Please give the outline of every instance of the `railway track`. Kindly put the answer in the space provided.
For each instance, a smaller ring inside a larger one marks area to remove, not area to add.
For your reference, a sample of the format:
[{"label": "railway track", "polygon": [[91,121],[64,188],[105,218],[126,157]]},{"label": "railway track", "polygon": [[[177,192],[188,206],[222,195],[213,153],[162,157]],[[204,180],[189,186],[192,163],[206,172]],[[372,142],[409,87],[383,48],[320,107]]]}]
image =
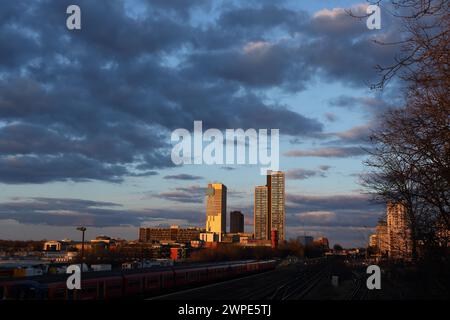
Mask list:
[{"label": "railway track", "polygon": [[[189,300],[203,299],[212,300],[242,299],[245,294],[249,294],[252,289],[252,287],[248,284],[255,283],[261,284],[268,277],[274,277],[278,270],[271,270],[263,273],[255,274],[234,279],[218,282],[203,286],[170,293],[158,296],[150,297],[147,299],[152,300],[176,299]],[[231,298],[229,295],[233,291],[235,292]]]},{"label": "railway track", "polygon": [[237,299],[248,300],[264,300],[269,298],[272,293],[276,291],[280,283],[285,283],[289,282],[292,278],[291,273],[284,273],[275,275],[268,282],[266,277],[262,277],[260,280],[261,285],[245,288],[239,292],[242,292],[236,296]]},{"label": "railway track", "polygon": [[296,300],[301,299],[306,296],[306,294],[321,281],[329,269],[327,264],[320,265],[308,266],[299,265],[294,268],[296,269],[278,275],[278,277],[272,277],[269,282],[266,280],[264,285],[261,285],[256,288],[250,288],[240,291],[244,293],[236,296],[235,298],[245,300]]},{"label": "railway track", "polygon": [[185,292],[177,292],[164,296],[154,297],[154,299],[197,300],[195,299],[218,300],[225,300],[229,299],[238,300],[287,300],[302,299],[327,273],[329,266],[327,263],[319,263],[312,265],[298,264],[280,268],[265,273],[242,278],[184,291]]},{"label": "railway track", "polygon": [[305,297],[325,276],[329,275],[329,266],[325,265],[320,265],[318,266],[314,266],[314,268],[304,270],[304,271],[298,274],[295,278],[279,287],[277,289],[268,299],[273,300],[299,300]]},{"label": "railway track", "polygon": [[354,284],[353,289],[348,295],[346,300],[366,300],[368,297],[368,290],[366,286],[365,278],[360,274],[355,272],[353,272],[353,280]]}]

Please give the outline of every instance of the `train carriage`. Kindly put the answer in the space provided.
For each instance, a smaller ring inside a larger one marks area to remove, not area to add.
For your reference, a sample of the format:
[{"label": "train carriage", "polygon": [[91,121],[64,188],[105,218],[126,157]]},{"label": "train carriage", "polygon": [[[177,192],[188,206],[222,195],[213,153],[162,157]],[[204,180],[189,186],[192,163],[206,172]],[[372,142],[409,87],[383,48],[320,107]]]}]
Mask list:
[{"label": "train carriage", "polygon": [[124,280],[124,295],[127,296],[131,296],[141,294],[145,293],[144,292],[145,276],[142,274],[128,274],[123,276]]},{"label": "train carriage", "polygon": [[102,278],[101,281],[103,284],[103,294],[100,286],[98,299],[102,299],[109,300],[119,298],[123,296],[124,292],[124,284],[123,277],[122,276],[118,276],[114,277]]},{"label": "train carriage", "polygon": [[101,279],[89,279],[81,281],[81,290],[67,290],[69,295],[73,294],[73,300],[89,300],[104,299],[104,281]]},{"label": "train carriage", "polygon": [[247,265],[247,272],[250,273],[254,273],[258,271],[259,269],[260,262],[249,262]]},{"label": "train carriage", "polygon": [[151,293],[158,292],[161,290],[162,286],[162,273],[160,272],[150,272],[145,274],[144,291],[146,293]]},{"label": "train carriage", "polygon": [[164,290],[170,289],[174,287],[175,285],[175,275],[173,270],[165,272],[163,272],[161,276],[161,289]]},{"label": "train carriage", "polygon": [[268,261],[251,261],[211,265],[211,264],[193,267],[159,269],[128,273],[121,272],[100,274],[89,273],[81,282],[82,290],[68,290],[66,284],[65,277],[47,278],[39,280],[8,280],[0,282],[0,299],[27,300],[40,300],[44,299],[55,300],[102,300],[117,299],[125,297],[149,295],[155,295],[178,288],[216,282],[258,272],[263,272],[275,268],[276,260]]},{"label": "train carriage", "polygon": [[30,280],[21,280],[19,281],[8,281],[0,282],[0,300],[40,300],[45,298],[45,290],[42,290],[42,286],[39,282]]},{"label": "train carriage", "polygon": [[230,275],[233,276],[237,276],[242,275],[246,273],[247,268],[245,263],[238,263],[240,264],[235,264],[230,266]]},{"label": "train carriage", "polygon": [[227,266],[213,266],[208,268],[208,281],[216,281],[221,280],[226,277]]}]

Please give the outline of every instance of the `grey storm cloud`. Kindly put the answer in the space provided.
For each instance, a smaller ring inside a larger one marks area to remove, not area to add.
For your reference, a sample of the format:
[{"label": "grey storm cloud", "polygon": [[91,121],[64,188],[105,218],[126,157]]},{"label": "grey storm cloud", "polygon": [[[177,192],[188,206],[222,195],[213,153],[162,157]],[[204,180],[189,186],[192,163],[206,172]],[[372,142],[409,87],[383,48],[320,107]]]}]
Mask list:
[{"label": "grey storm cloud", "polygon": [[288,179],[299,180],[303,180],[314,177],[326,177],[325,173],[321,170],[313,170],[298,168],[299,169],[294,169],[286,171],[286,176]]},{"label": "grey storm cloud", "polygon": [[[322,135],[325,137],[331,138],[331,140],[324,142],[323,145],[330,146],[340,146],[341,149],[343,145],[346,146],[346,149],[339,151],[335,150],[335,154],[341,152],[343,156],[346,152],[350,156],[354,155],[358,155],[361,150],[361,154],[370,149],[370,136],[377,128],[380,122],[376,119],[373,119],[364,124],[355,126],[347,130],[336,132],[327,133]],[[355,149],[348,149],[349,148],[357,148]],[[330,150],[330,156],[332,153]],[[358,147],[360,151],[357,149]]]},{"label": "grey storm cloud", "polygon": [[305,211],[319,211],[342,210],[360,210],[371,211],[373,210],[378,211],[380,208],[380,203],[373,202],[370,196],[362,194],[336,195],[310,196],[306,195],[287,194],[286,200],[287,206],[293,209]]},{"label": "grey storm cloud", "polygon": [[362,247],[366,247],[369,235],[375,233],[375,228],[371,228],[364,226],[359,227],[347,226],[346,227],[340,226],[297,226],[295,227],[287,227],[287,234],[293,237],[306,234],[311,236],[316,237],[326,236],[329,240],[331,245],[338,243],[347,248],[355,247],[355,245]]},{"label": "grey storm cloud", "polygon": [[11,219],[26,224],[42,224],[56,226],[77,226],[82,225],[99,227],[122,226],[140,226],[143,222],[156,221],[166,221],[172,219],[186,220],[188,224],[199,224],[204,218],[203,212],[194,210],[164,209],[147,209],[133,210],[124,208],[122,205],[110,202],[94,201],[78,199],[58,198],[16,198],[8,202],[0,202],[0,220],[5,219]]},{"label": "grey storm cloud", "polygon": [[369,196],[360,194],[338,195],[324,195],[318,196],[298,195],[288,194],[286,201],[287,212],[286,217],[287,224],[293,227],[302,225],[317,226],[335,226],[350,227],[373,226],[382,215],[384,211],[383,204],[373,202]]},{"label": "grey storm cloud", "polygon": [[[65,29],[66,9],[71,1],[34,1],[16,0],[1,4],[0,21],[0,183],[41,183],[66,180],[79,181],[97,180],[120,182],[127,176],[149,176],[157,174],[156,170],[174,166],[170,160],[170,131],[176,128],[191,128],[194,120],[202,120],[205,128],[280,128],[282,134],[297,136],[315,136],[323,132],[323,124],[316,119],[294,112],[284,105],[267,101],[260,89],[276,88],[286,91],[303,91],[317,75],[328,81],[339,81],[362,87],[375,76],[371,66],[388,61],[392,49],[374,45],[362,23],[351,23],[342,14],[317,16],[264,1],[254,1],[238,5],[218,5],[217,19],[202,23],[195,23],[194,11],[200,11],[207,16],[213,6],[210,1],[167,1],[157,0],[141,1],[134,7],[127,1],[95,1],[81,0],[76,3],[82,8],[82,30],[74,32]],[[338,38],[334,27],[345,23]],[[286,40],[274,40],[274,34],[283,34]]]},{"label": "grey storm cloud", "polygon": [[331,167],[330,165],[321,165],[320,164],[319,169],[323,171],[328,171]]},{"label": "grey storm cloud", "polygon": [[[210,75],[237,82],[252,87],[265,87],[277,85],[286,90],[294,91],[303,90],[315,76],[320,76],[323,80],[343,82],[354,86],[365,87],[378,79],[378,75],[375,69],[376,64],[384,65],[390,63],[395,50],[394,46],[379,46],[371,40],[376,39],[385,42],[399,40],[394,21],[386,19],[383,33],[379,35],[368,32],[365,22],[351,17],[343,9],[323,10],[311,16],[307,12],[278,7],[273,5],[259,6],[251,8],[234,8],[224,11],[218,20],[217,25],[208,29],[209,37],[204,43],[215,42],[211,38],[221,35],[223,40],[232,37],[232,42],[224,41],[228,46],[223,46],[218,50],[210,50],[197,55],[189,60],[197,70],[204,70]],[[281,40],[274,40],[271,34],[281,31],[288,35]],[[365,13],[365,6],[359,6],[353,9],[358,14]],[[198,61],[207,63],[195,63]]]},{"label": "grey storm cloud", "polygon": [[236,168],[228,166],[222,166],[220,169],[228,171],[232,171],[236,169]]},{"label": "grey storm cloud", "polygon": [[259,32],[266,30],[272,31],[272,28],[281,27],[293,32],[297,32],[304,25],[304,21],[308,18],[307,14],[303,11],[295,11],[279,7],[273,4],[256,7],[237,7],[224,11],[219,18],[218,24],[223,27],[234,29],[241,29],[248,32],[248,30],[255,29]]},{"label": "grey storm cloud", "polygon": [[93,179],[104,180],[112,182],[118,182],[122,181],[122,176],[128,172],[124,166],[118,165],[112,165],[75,154],[69,154],[58,156],[20,156],[0,157],[0,173],[1,181],[5,183],[15,184],[20,183],[43,183],[55,181],[64,181],[69,180],[81,182]]},{"label": "grey storm cloud", "polygon": [[340,158],[358,156],[367,155],[367,151],[360,147],[324,147],[320,148],[311,150],[292,150],[285,153],[285,156],[290,157],[315,157],[336,158]]},{"label": "grey storm cloud", "polygon": [[174,202],[189,203],[197,203],[199,204],[203,202],[206,194],[206,187],[194,186],[189,186],[185,187],[177,187],[172,190],[159,193],[156,195],[152,195],[155,197],[166,200]]},{"label": "grey storm cloud", "polygon": [[331,122],[335,122],[338,118],[335,113],[330,112],[326,112],[324,115],[327,121]]},{"label": "grey storm cloud", "polygon": [[374,232],[374,228],[372,228],[385,213],[385,204],[374,202],[370,196],[362,194],[347,194],[335,195],[331,194],[318,196],[304,195],[288,193],[286,197],[286,219],[287,233],[290,237],[294,237],[305,234],[315,236],[313,237],[325,236],[329,238],[332,243],[338,242],[345,246],[353,246],[357,243],[359,245],[365,246],[367,242],[369,234]]},{"label": "grey storm cloud", "polygon": [[374,124],[370,122],[369,123],[351,128],[351,129],[343,131],[336,133],[336,137],[337,135],[341,140],[340,139],[341,142],[350,143],[368,143],[369,141],[369,137],[371,133],[375,128],[375,124]]},{"label": "grey storm cloud", "polygon": [[199,176],[192,175],[188,174],[178,174],[176,175],[168,175],[164,176],[164,179],[171,180],[199,180],[204,179],[203,177]]},{"label": "grey storm cloud", "polygon": [[392,103],[388,103],[387,100],[391,101],[395,101],[399,100],[390,96],[386,98],[380,97],[349,96],[345,95],[342,95],[328,101],[330,106],[337,107],[346,108],[350,110],[355,110],[358,108],[363,111],[369,114],[374,115],[382,114],[384,112],[395,107]]}]

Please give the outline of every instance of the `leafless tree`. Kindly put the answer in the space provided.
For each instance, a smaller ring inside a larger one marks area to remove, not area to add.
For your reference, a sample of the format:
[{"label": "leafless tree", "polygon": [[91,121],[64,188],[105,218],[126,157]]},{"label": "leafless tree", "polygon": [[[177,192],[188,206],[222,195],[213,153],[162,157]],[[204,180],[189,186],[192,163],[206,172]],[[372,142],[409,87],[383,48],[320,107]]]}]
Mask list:
[{"label": "leafless tree", "polygon": [[[437,80],[443,80],[432,74],[433,69],[440,69],[441,75],[446,74],[448,80],[448,58],[449,52],[448,47],[449,43],[450,3],[448,0],[368,0],[368,4],[374,4],[380,6],[384,12],[401,21],[401,30],[398,30],[400,35],[399,40],[392,42],[388,42],[377,40],[373,41],[384,46],[394,46],[398,48],[398,53],[394,58],[394,62],[389,65],[377,65],[376,68],[380,75],[380,81],[372,85],[372,88],[382,88],[393,78],[397,76],[408,81],[431,82]],[[359,19],[368,17],[366,15],[359,15],[351,10],[347,10],[350,15]]]},{"label": "leafless tree", "polygon": [[[390,8],[394,8],[393,15],[401,20],[404,28],[401,44],[401,53],[392,66],[377,67],[381,73],[381,81],[374,86],[383,88],[392,77],[397,76],[406,83],[407,88],[404,106],[387,112],[379,118],[380,126],[372,133],[371,140],[375,147],[371,152],[371,156],[365,163],[372,170],[365,178],[364,185],[373,193],[384,200],[402,203],[406,206],[414,256],[418,242],[432,245],[447,244],[450,227],[450,109],[449,99],[450,77],[449,71],[450,57],[450,2],[441,0],[390,0]],[[383,1],[375,1],[377,5]]]}]

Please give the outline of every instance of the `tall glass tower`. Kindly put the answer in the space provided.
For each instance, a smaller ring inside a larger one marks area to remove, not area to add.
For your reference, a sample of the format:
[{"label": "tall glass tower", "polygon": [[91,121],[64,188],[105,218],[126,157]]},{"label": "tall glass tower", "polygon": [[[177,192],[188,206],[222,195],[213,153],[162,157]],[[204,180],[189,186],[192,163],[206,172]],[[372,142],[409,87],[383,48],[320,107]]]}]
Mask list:
[{"label": "tall glass tower", "polygon": [[269,171],[267,177],[267,182],[266,186],[257,186],[255,189],[254,212],[254,231],[256,239],[265,240],[270,240],[271,238],[272,230],[276,230],[278,240],[285,240],[285,173],[280,171]]},{"label": "tall glass tower", "polygon": [[270,217],[269,221],[270,225],[270,230],[277,230],[278,240],[285,240],[285,173],[280,171],[274,171],[268,173],[267,180],[267,185],[269,188],[269,199]]}]

